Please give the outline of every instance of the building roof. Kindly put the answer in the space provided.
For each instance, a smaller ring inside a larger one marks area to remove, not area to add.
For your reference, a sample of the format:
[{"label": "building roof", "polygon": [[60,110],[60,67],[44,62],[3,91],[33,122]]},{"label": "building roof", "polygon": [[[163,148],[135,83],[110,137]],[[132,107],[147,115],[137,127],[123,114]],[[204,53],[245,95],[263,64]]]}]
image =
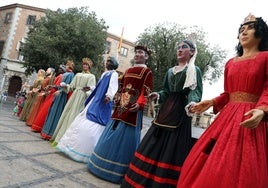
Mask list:
[{"label": "building roof", "polygon": [[11,9],[19,7],[20,8],[32,10],[36,11],[45,12],[46,10],[46,9],[35,7],[21,4],[17,3],[13,4],[12,4],[0,7],[0,10],[4,10]]}]

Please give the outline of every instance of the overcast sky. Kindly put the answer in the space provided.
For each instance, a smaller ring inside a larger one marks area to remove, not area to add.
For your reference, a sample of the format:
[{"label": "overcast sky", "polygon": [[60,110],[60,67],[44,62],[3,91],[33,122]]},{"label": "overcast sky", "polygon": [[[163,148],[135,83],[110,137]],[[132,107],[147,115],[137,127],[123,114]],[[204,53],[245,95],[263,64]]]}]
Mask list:
[{"label": "overcast sky", "polygon": [[[237,43],[237,31],[239,26],[247,15],[251,13],[258,17],[263,17],[264,21],[268,21],[267,0],[166,0],[162,1],[158,0],[16,0],[0,0],[0,6],[2,6],[17,3],[48,9],[57,10],[58,8],[65,9],[85,6],[89,7],[89,11],[94,11],[99,19],[103,18],[109,27],[108,31],[120,37],[123,26],[124,28],[123,38],[135,42],[139,34],[143,32],[147,28],[154,25],[167,22],[180,24],[180,25],[189,27],[192,26],[197,26],[207,33],[207,41],[214,46],[217,45],[228,52],[228,59],[235,53],[234,48]],[[222,91],[222,81],[221,81],[213,86],[213,89],[217,94]],[[203,98],[210,98],[210,95],[214,95],[214,93],[208,92],[205,89]],[[221,89],[217,90],[219,84]]]}]

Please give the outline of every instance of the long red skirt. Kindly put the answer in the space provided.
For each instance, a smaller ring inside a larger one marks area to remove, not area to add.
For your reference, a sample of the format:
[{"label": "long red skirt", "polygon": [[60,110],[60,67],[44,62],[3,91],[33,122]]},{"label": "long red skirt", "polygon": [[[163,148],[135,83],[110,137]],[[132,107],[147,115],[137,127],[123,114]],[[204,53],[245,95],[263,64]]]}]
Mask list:
[{"label": "long red skirt", "polygon": [[254,108],[255,103],[237,103],[228,103],[212,124],[200,138],[194,146],[184,163],[178,183],[177,188],[225,188],[229,187],[240,188],[268,188],[268,153],[267,122],[261,122],[257,128],[253,129],[245,128],[239,125],[245,118],[243,114],[253,108]]}]

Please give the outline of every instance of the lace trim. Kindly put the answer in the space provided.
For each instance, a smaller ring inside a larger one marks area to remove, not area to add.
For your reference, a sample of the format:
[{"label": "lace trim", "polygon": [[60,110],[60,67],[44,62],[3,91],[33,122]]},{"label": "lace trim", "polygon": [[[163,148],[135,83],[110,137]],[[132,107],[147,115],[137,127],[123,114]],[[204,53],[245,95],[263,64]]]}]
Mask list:
[{"label": "lace trim", "polygon": [[134,64],[133,67],[147,67],[147,65],[145,64]]}]

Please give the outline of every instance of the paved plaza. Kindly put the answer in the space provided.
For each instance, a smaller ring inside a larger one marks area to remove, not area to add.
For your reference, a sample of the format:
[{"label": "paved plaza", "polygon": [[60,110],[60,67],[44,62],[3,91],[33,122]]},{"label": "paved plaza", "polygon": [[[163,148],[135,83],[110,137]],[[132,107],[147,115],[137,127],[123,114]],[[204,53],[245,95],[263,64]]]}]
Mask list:
[{"label": "paved plaza", "polygon": [[[29,127],[25,125],[25,122],[19,120],[17,116],[13,115],[12,109],[15,107],[14,98],[9,97],[6,103],[0,103],[0,181],[0,187],[9,188],[14,188],[21,187],[19,188],[29,187],[48,188],[46,187],[61,188],[119,188],[119,184],[114,184],[100,179],[89,173],[85,164],[76,162],[59,152],[46,141],[41,138],[39,134],[31,131]],[[148,130],[152,118],[144,117],[144,127],[142,135]]]},{"label": "paved plaza", "polygon": [[[15,98],[9,97],[5,103],[0,103],[0,188],[24,188],[28,187],[45,188],[49,187],[58,188],[118,188],[121,186],[98,178],[91,174],[87,169],[86,164],[77,162],[72,160],[51,146],[49,142],[42,139],[39,133],[32,132],[30,127],[26,126],[24,122],[19,120],[17,116],[13,115],[13,109],[15,105]],[[149,128],[153,119],[144,115],[143,122],[143,127],[141,137],[143,137]],[[198,138],[205,130],[197,127],[192,127],[192,136]]]}]

